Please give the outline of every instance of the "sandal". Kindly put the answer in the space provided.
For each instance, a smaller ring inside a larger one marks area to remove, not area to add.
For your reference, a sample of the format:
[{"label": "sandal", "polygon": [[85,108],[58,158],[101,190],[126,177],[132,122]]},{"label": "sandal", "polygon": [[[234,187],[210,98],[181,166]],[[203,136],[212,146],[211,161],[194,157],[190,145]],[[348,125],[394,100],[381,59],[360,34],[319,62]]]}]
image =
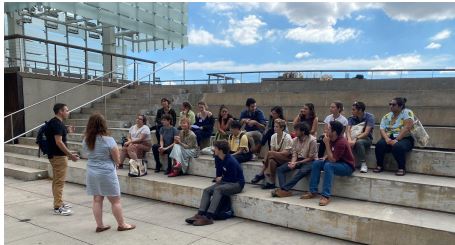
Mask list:
[{"label": "sandal", "polygon": [[403,169],[398,169],[396,173],[395,174],[395,175],[400,176],[404,176],[406,173],[407,172]]},{"label": "sandal", "polygon": [[373,171],[374,173],[378,173],[383,172],[383,167],[377,166],[377,167],[373,169]]},{"label": "sandal", "polygon": [[111,226],[107,225],[109,226],[101,227],[97,227],[95,231],[97,233],[99,233],[107,230],[111,228]]}]

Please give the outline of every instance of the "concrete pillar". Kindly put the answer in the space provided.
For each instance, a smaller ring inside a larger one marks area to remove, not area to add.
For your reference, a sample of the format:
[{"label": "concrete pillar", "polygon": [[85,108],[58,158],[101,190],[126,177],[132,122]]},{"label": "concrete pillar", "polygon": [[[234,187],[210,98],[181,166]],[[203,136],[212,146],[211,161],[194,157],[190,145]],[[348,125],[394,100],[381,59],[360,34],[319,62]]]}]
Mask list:
[{"label": "concrete pillar", "polygon": [[[24,40],[15,39],[11,40],[5,41],[5,45],[9,48],[9,56],[11,59],[11,66],[16,67],[23,67],[25,58],[24,46],[25,44]],[[16,11],[7,13],[8,31],[7,35],[11,35],[18,34],[23,35],[23,28],[22,24],[18,20],[22,19],[21,18]],[[22,63],[21,61],[22,58]]]},{"label": "concrete pillar", "polygon": [[[112,53],[116,53],[115,31],[114,27],[106,27],[102,29],[102,43],[103,51],[105,52]],[[112,57],[109,55],[103,55],[103,68],[104,74],[106,74],[112,71],[116,72],[116,66],[115,57],[110,58]],[[113,73],[112,76],[106,76],[106,78],[116,77]]]}]

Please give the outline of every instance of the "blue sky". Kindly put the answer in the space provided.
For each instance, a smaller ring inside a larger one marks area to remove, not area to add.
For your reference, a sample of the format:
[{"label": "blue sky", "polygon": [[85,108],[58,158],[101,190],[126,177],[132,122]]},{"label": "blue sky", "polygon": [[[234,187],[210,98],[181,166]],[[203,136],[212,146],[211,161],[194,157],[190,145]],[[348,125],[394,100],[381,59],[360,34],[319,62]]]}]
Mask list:
[{"label": "blue sky", "polygon": [[[323,3],[189,3],[189,24],[188,29],[189,45],[182,49],[160,51],[135,55],[159,61],[163,65],[178,59],[186,59],[186,79],[205,79],[207,73],[220,72],[267,70],[321,69],[377,69],[410,68],[455,68],[455,3]],[[164,79],[182,79],[182,65],[178,64],[164,70],[158,75]]]}]

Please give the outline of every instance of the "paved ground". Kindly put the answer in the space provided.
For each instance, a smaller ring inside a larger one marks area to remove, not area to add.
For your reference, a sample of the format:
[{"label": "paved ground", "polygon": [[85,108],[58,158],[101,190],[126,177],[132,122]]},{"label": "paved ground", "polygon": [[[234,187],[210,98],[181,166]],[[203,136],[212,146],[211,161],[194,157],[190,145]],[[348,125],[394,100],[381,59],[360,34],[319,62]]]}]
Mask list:
[{"label": "paved ground", "polygon": [[[350,243],[317,235],[237,218],[217,222],[213,225],[202,227],[194,227],[185,223],[184,219],[193,215],[196,211],[195,209],[128,195],[122,195],[122,201],[127,222],[136,224],[137,228],[133,231],[119,232],[113,229],[98,234],[94,232],[95,224],[91,208],[91,197],[86,195],[84,186],[73,184],[66,184],[64,195],[66,201],[72,204],[74,215],[67,217],[52,215],[52,197],[49,180],[26,182],[5,177],[5,211],[4,220],[5,244],[63,244],[67,245],[80,244],[169,244],[175,245],[182,244],[208,244],[213,245],[226,244],[350,244]],[[104,222],[116,228],[116,221],[110,212],[110,204],[106,203],[104,207]]]}]

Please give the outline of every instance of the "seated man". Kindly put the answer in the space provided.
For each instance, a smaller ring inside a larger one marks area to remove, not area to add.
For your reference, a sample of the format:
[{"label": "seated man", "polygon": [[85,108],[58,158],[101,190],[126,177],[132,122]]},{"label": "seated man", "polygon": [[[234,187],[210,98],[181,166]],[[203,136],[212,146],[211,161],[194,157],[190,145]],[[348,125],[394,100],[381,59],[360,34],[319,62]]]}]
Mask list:
[{"label": "seated man", "polygon": [[172,126],[172,117],[169,115],[163,115],[161,120],[162,126],[160,130],[160,139],[159,144],[153,144],[152,149],[153,153],[156,164],[155,172],[160,172],[162,165],[160,161],[160,155],[168,155],[168,165],[166,172],[165,170],[165,175],[169,175],[172,167],[172,160],[169,155],[172,151],[174,144],[174,137],[179,136],[179,132],[176,128]]},{"label": "seated man", "polygon": [[230,152],[235,159],[240,163],[246,162],[251,160],[252,158],[252,154],[249,148],[248,143],[249,140],[245,132],[241,132],[241,124],[237,121],[233,121],[231,124],[231,130],[232,134],[228,139],[229,145],[231,150]]},{"label": "seated man", "polygon": [[263,112],[257,108],[255,99],[249,97],[246,102],[246,109],[241,112],[240,119],[240,124],[245,126],[245,131],[247,132],[247,136],[253,141],[250,142],[254,143],[251,151],[255,153],[259,153],[261,149],[258,149],[263,136],[263,131],[265,130],[266,122]]},{"label": "seated man", "polygon": [[200,226],[213,224],[213,218],[219,204],[223,195],[226,196],[230,196],[241,192],[244,188],[245,182],[242,168],[236,159],[229,154],[229,144],[225,141],[214,141],[214,153],[216,172],[216,183],[208,188],[204,189],[198,213],[192,217],[185,220],[188,223],[196,226]]},{"label": "seated man", "polygon": [[[280,188],[276,189],[272,192],[272,196],[279,197],[285,197],[293,195],[289,190],[294,187],[300,180],[311,172],[312,163],[317,156],[317,145],[315,136],[310,134],[310,129],[307,123],[302,123],[302,122],[295,125],[294,127],[297,137],[293,139],[292,149],[291,150],[292,156],[292,160],[288,164],[284,164],[277,168],[277,173],[279,181]],[[285,178],[286,173],[298,168],[297,172],[289,182],[285,182],[286,176]]]},{"label": "seated man", "polygon": [[323,141],[326,147],[326,151],[327,155],[321,160],[313,161],[310,182],[310,191],[301,197],[303,199],[309,199],[317,196],[321,172],[322,169],[324,173],[323,187],[319,204],[321,206],[325,206],[329,204],[330,200],[332,184],[334,175],[343,176],[351,176],[355,170],[354,163],[354,157],[351,148],[343,134],[344,125],[337,121],[330,121],[330,132],[324,136]]},{"label": "seated man", "polygon": [[373,130],[375,122],[375,119],[372,113],[365,112],[366,106],[363,102],[354,102],[352,106],[352,116],[348,120],[347,133],[346,133],[348,142],[354,152],[356,167],[360,167],[360,173],[367,173],[368,169],[366,162],[366,150],[370,149],[372,144],[373,134]]}]

